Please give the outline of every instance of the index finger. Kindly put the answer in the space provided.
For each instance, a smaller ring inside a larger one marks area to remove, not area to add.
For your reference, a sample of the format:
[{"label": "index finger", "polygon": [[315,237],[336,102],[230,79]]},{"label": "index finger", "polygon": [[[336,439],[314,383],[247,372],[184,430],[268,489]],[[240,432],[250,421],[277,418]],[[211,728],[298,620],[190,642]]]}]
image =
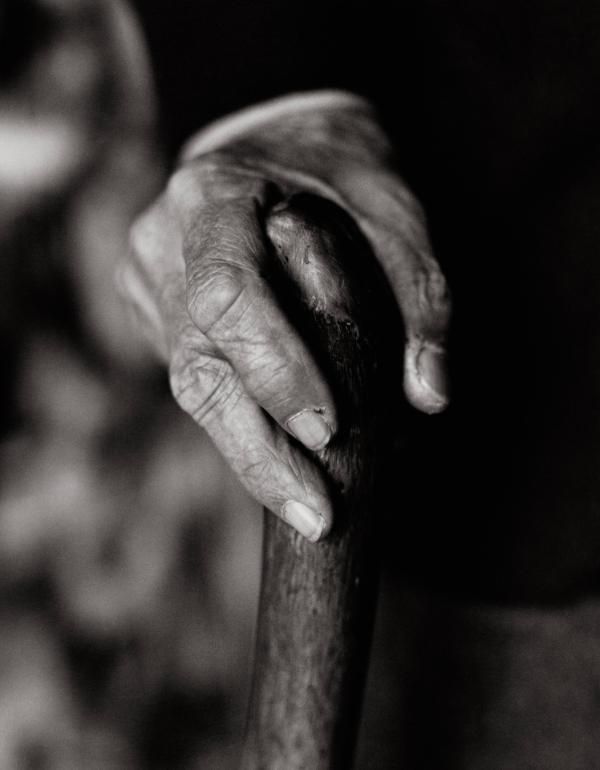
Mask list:
[{"label": "index finger", "polygon": [[194,323],[232,364],[250,395],[283,427],[311,450],[320,449],[328,443],[336,428],[335,406],[327,384],[313,357],[286,315],[267,279],[268,249],[262,224],[261,206],[265,193],[257,182],[255,195],[232,196],[209,201],[203,200],[186,212],[184,223],[183,253],[186,265],[188,309]]}]

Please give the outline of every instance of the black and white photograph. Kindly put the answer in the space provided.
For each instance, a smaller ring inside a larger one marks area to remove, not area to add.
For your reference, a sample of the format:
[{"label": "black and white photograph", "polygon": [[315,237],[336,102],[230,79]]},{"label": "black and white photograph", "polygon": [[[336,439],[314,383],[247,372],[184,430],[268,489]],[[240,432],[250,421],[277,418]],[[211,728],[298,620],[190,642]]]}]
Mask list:
[{"label": "black and white photograph", "polygon": [[0,770],[600,770],[600,3],[588,0],[0,0]]}]

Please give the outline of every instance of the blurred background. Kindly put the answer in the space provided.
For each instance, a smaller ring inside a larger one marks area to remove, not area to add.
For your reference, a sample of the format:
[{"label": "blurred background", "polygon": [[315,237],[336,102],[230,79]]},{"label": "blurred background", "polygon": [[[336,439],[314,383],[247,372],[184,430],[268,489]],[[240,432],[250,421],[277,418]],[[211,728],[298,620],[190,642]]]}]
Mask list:
[{"label": "blurred background", "polygon": [[227,767],[237,755],[243,729],[258,589],[261,518],[202,435],[172,401],[163,372],[151,360],[114,291],[115,262],[126,253],[129,223],[157,192],[164,178],[168,154],[156,136],[156,102],[145,47],[130,9],[118,2],[0,2],[0,302],[1,393],[0,492],[0,767],[4,770],[48,770]]}]

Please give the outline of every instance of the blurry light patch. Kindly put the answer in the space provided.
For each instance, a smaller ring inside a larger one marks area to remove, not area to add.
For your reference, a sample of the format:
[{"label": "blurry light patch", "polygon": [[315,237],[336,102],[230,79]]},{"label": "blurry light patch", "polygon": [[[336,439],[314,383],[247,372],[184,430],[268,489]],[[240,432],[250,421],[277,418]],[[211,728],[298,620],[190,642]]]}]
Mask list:
[{"label": "blurry light patch", "polygon": [[84,133],[75,126],[66,121],[47,117],[40,119],[28,118],[24,115],[4,110],[0,112],[0,188],[3,192],[29,196],[59,188],[63,184],[75,173],[85,158],[87,145]]},{"label": "blurry light patch", "polygon": [[39,334],[25,347],[23,370],[19,384],[20,406],[26,416],[37,422],[72,434],[95,435],[109,419],[113,408],[107,388],[61,340],[45,334]]}]

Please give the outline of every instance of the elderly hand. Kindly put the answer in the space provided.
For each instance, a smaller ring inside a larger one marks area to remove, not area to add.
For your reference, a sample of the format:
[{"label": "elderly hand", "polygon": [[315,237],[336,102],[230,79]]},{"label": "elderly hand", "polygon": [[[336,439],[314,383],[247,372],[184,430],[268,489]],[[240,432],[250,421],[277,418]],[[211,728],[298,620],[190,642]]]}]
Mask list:
[{"label": "elderly hand", "polygon": [[[287,318],[268,279],[268,218],[273,206],[299,193],[312,193],[333,201],[349,213],[368,239],[395,293],[405,324],[404,358],[406,398],[419,410],[439,412],[447,402],[443,344],[449,317],[449,304],[445,283],[428,243],[422,211],[412,194],[392,169],[392,150],[366,101],[338,91],[289,96],[245,111],[208,127],[189,142],[165,192],[133,226],[131,254],[119,273],[121,289],[133,304],[149,339],[169,367],[171,387],[178,402],[209,435],[250,493],[312,542],[324,537],[332,525],[331,505],[318,466],[297,442],[313,452],[324,447],[336,431],[336,410],[328,386],[301,337]],[[319,251],[317,241],[307,247]]]}]

